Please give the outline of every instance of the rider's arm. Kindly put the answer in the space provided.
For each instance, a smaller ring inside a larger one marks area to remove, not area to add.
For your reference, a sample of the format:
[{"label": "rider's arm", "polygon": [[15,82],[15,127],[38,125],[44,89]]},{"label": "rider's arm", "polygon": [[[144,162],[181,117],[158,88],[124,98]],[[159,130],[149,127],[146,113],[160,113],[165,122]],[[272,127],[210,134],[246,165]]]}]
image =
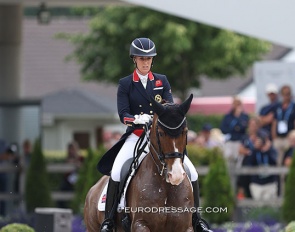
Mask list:
[{"label": "rider's arm", "polygon": [[123,81],[123,79],[122,78],[119,82],[119,84],[117,94],[117,106],[118,112],[120,119],[121,122],[129,126],[131,126],[133,121],[135,120],[134,116],[130,114],[129,88],[128,87]]}]

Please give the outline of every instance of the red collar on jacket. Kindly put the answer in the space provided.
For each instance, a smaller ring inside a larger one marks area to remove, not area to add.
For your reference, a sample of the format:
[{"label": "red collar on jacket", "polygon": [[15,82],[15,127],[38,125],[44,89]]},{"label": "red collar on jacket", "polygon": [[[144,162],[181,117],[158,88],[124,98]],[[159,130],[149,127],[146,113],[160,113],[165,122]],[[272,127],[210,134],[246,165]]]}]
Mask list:
[{"label": "red collar on jacket", "polygon": [[[134,70],[133,75],[133,80],[134,82],[138,82],[140,79],[136,71],[137,70]],[[154,77],[151,71],[149,71],[148,76],[148,77],[150,81],[154,80]]]}]

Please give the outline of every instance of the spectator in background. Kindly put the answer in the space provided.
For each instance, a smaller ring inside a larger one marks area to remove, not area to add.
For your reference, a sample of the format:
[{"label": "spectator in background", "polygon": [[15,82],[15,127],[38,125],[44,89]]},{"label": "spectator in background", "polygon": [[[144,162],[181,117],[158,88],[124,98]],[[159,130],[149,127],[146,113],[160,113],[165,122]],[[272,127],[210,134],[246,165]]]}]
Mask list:
[{"label": "spectator in background", "polygon": [[[241,166],[247,166],[249,162],[248,161],[250,157],[254,150],[254,143],[257,137],[257,133],[260,128],[260,119],[257,117],[251,117],[249,121],[248,126],[247,134],[243,136],[239,147],[240,161]],[[250,198],[251,196],[249,186],[251,178],[251,176],[249,175],[240,175],[242,176],[238,176],[238,183],[237,181],[238,189],[238,196],[237,194],[238,199],[242,199],[246,197]]]},{"label": "spectator in background", "polygon": [[[5,150],[5,151],[0,154],[0,166],[6,166],[9,164],[15,164],[18,160],[18,158],[16,154],[17,150],[17,146],[16,144],[12,144],[8,146],[7,146]],[[15,185],[16,182],[15,175],[11,174],[7,175],[6,173],[1,173],[0,171],[0,193],[5,193],[14,191]],[[6,206],[5,201],[0,201],[0,215],[5,215],[6,211]]]},{"label": "spectator in background", "polygon": [[284,159],[284,165],[288,167],[290,166],[292,162],[292,158],[295,151],[295,130],[291,130],[293,131],[290,131],[288,135],[289,149],[285,152]]},{"label": "spectator in background", "polygon": [[[67,147],[67,154],[66,163],[71,164],[72,164],[76,167],[75,168],[73,171],[66,173],[65,174],[61,184],[60,190],[65,191],[72,191],[74,190],[74,186],[77,180],[78,176],[78,171],[83,161],[83,157],[80,155],[80,151],[79,146],[77,142],[73,141],[74,142],[70,142]],[[66,203],[62,201],[60,201],[59,203],[58,201],[58,206],[62,208],[68,207]]]},{"label": "spectator in background", "polygon": [[75,164],[78,168],[80,167],[81,163],[82,156],[80,154],[80,150],[79,146],[77,142],[74,141],[68,144],[67,152],[67,155],[66,162],[69,163]]},{"label": "spectator in background", "polygon": [[[253,167],[272,166],[276,166],[276,151],[270,146],[268,142],[269,138],[268,133],[263,130],[259,130],[256,135],[256,137],[254,140],[254,148],[248,160],[248,165]],[[278,189],[277,184],[277,180],[276,176],[272,175],[264,174],[259,175],[251,175],[250,189],[252,197],[256,200],[267,200],[271,199],[276,198]]]},{"label": "spectator in background", "polygon": [[28,167],[31,159],[32,153],[32,145],[30,141],[31,140],[25,139],[27,140],[24,140],[22,147],[23,148],[23,152],[24,164],[26,168]]},{"label": "spectator in background", "polygon": [[210,132],[210,136],[211,140],[215,142],[219,148],[223,149],[224,145],[224,136],[219,128],[212,128]]},{"label": "spectator in background", "polygon": [[233,161],[235,163],[237,160],[239,152],[240,141],[246,133],[247,125],[248,125],[249,117],[243,110],[242,102],[241,101],[238,97],[234,97],[233,100],[232,104],[232,108],[229,113],[225,115],[222,121],[221,126],[221,130],[224,135],[225,135],[224,154],[225,158],[229,161]]},{"label": "spectator in background", "polygon": [[187,143],[190,144],[196,144],[197,137],[198,137],[197,133],[192,130],[188,130],[187,137]]},{"label": "spectator in background", "polygon": [[112,131],[111,137],[109,142],[109,146],[111,147],[120,140],[120,139],[122,135],[119,131],[114,131],[113,133]]},{"label": "spectator in background", "polygon": [[202,129],[197,137],[196,142],[197,145],[202,147],[209,148],[213,148],[218,146],[218,143],[216,141],[212,140],[211,136],[211,132],[212,128],[211,124],[207,123],[205,123],[202,128]]},{"label": "spectator in background", "polygon": [[269,83],[266,87],[266,89],[265,90],[269,100],[269,103],[261,108],[259,114],[262,128],[266,130],[270,135],[270,139],[271,137],[271,126],[274,119],[274,116],[277,108],[279,104],[278,99],[278,88],[275,84],[271,83]]},{"label": "spectator in background", "polygon": [[119,131],[115,131],[111,132],[112,131],[108,131],[104,132],[104,146],[106,149],[110,149],[113,145],[119,141],[122,135]]},{"label": "spectator in background", "polygon": [[294,104],[292,100],[292,95],[290,86],[286,85],[284,85],[281,89],[282,101],[277,107],[272,125],[272,135],[274,148],[276,149],[278,153],[277,164],[279,166],[283,165],[283,161],[285,152],[286,152],[289,147],[289,143],[287,137],[289,131],[293,130],[295,126],[294,127],[295,119],[295,109]]}]

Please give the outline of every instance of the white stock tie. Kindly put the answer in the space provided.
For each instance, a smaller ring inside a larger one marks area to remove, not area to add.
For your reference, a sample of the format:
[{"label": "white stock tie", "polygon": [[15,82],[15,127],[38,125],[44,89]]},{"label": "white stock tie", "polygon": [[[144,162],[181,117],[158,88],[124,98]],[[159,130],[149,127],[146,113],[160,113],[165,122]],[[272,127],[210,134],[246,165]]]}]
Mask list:
[{"label": "white stock tie", "polygon": [[143,83],[144,88],[146,88],[147,82],[147,78],[148,77],[144,76],[141,78],[142,85]]}]

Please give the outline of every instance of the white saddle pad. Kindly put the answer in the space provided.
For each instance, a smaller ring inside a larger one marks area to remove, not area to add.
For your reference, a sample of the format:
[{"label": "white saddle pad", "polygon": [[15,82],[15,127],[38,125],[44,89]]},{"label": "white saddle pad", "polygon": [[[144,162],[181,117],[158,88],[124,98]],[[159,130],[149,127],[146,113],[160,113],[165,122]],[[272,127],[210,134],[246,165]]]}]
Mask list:
[{"label": "white saddle pad", "polygon": [[[128,177],[128,178],[124,187],[124,190],[122,195],[120,199],[120,201],[118,205],[118,211],[120,211],[120,209],[124,209],[126,201],[125,200],[126,193],[130,182],[132,178],[135,174],[136,169],[133,169],[131,173]],[[107,183],[104,188],[100,196],[99,197],[98,205],[97,206],[99,211],[105,211],[105,206],[106,202],[107,192],[108,183]],[[146,156],[146,153],[142,153],[138,160],[138,164],[140,164],[145,156]]]}]

